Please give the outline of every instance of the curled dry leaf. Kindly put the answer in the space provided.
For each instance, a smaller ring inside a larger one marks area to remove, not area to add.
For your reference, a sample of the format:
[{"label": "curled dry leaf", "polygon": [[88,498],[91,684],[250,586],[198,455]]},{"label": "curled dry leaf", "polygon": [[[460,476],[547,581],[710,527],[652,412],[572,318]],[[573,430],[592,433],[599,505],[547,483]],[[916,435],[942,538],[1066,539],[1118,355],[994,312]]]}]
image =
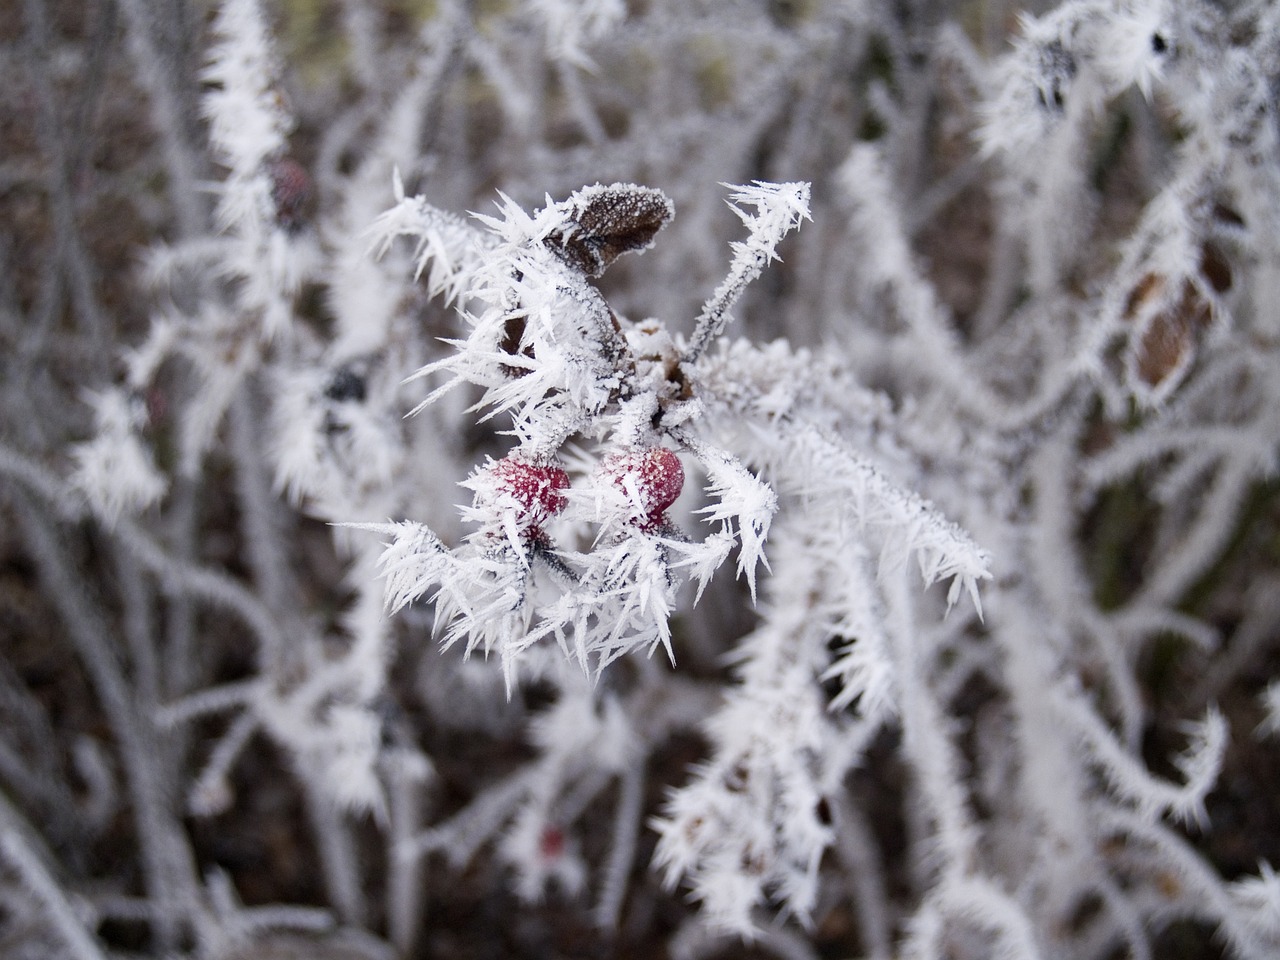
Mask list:
[{"label": "curled dry leaf", "polygon": [[1194,356],[1200,335],[1211,323],[1213,314],[1211,305],[1192,281],[1186,280],[1177,299],[1156,311],[1142,327],[1135,349],[1135,369],[1140,380],[1148,387],[1157,388],[1186,368]]},{"label": "curled dry leaf", "polygon": [[606,187],[598,184],[576,192],[564,204],[568,211],[569,229],[557,229],[548,235],[545,242],[571,265],[589,277],[597,277],[623,253],[648,249],[656,235],[673,217],[674,209],[670,200],[659,190],[630,184],[616,183]]},{"label": "curled dry leaf", "polygon": [[1199,267],[1200,282],[1185,278],[1176,296],[1169,296],[1169,278],[1155,272],[1147,272],[1135,283],[1125,301],[1123,316],[1125,320],[1134,323],[1133,369],[1141,383],[1153,390],[1171,385],[1171,379],[1180,375],[1193,360],[1201,336],[1214,320],[1214,310],[1210,297],[1227,293],[1233,285],[1233,271],[1224,251],[1211,240],[1201,244]]}]

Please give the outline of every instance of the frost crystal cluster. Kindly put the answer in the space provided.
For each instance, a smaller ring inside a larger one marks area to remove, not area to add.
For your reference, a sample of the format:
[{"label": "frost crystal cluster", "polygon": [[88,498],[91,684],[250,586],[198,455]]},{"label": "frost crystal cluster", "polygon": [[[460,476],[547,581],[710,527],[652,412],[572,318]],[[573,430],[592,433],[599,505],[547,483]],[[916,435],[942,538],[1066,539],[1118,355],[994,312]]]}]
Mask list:
[{"label": "frost crystal cluster", "polygon": [[1280,484],[1280,7],[1266,0],[1073,0],[1026,10],[1008,2],[521,0],[502,3],[25,0],[4,22],[0,182],[0,510],[0,956],[189,958],[720,957],[1100,960],[1280,956]]}]

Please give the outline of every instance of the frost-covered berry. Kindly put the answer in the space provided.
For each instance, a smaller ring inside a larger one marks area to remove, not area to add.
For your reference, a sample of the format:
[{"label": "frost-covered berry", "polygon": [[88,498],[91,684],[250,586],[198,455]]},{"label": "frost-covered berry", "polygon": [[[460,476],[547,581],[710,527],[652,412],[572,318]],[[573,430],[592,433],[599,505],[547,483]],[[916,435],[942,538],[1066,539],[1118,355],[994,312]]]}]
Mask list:
[{"label": "frost-covered berry", "polygon": [[539,837],[539,853],[542,859],[546,861],[558,860],[565,853],[566,841],[564,833],[559,827],[549,824],[543,828]]},{"label": "frost-covered berry", "polygon": [[603,474],[641,508],[640,526],[642,530],[649,531],[666,523],[665,512],[678,498],[683,488],[684,472],[678,456],[668,448],[655,446],[650,448],[609,455],[602,463]]},{"label": "frost-covered berry", "polygon": [[518,525],[526,532],[540,533],[542,526],[565,508],[567,499],[563,492],[571,485],[567,473],[555,464],[541,464],[517,455],[511,455],[492,463],[487,469],[487,486],[490,496],[482,497],[500,508],[516,508]]},{"label": "frost-covered berry", "polygon": [[307,218],[307,210],[312,192],[312,181],[304,166],[287,156],[269,162],[268,171],[271,181],[271,197],[275,208],[277,221],[283,229],[293,232],[301,228]]}]

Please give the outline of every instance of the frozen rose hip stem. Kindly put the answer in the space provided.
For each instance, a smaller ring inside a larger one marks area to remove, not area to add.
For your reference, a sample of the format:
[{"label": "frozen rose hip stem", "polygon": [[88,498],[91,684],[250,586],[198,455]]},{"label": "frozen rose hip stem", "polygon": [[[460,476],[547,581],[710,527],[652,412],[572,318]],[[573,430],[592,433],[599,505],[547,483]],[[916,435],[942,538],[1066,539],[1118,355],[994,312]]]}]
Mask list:
[{"label": "frozen rose hip stem", "polygon": [[602,473],[640,507],[639,525],[641,530],[650,532],[666,523],[665,512],[680,495],[684,480],[684,471],[678,456],[666,447],[655,446],[608,455],[602,463]]}]

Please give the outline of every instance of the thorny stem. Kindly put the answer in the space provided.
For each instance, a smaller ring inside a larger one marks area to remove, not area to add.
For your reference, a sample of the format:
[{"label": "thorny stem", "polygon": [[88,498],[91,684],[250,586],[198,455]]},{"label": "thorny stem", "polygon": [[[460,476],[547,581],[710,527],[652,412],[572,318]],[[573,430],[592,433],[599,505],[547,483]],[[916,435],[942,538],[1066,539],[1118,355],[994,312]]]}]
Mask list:
[{"label": "thorny stem", "polygon": [[321,863],[325,888],[338,916],[346,923],[365,925],[368,906],[363,891],[363,883],[352,831],[340,811],[329,797],[324,786],[301,769],[299,777],[303,787],[305,806]]},{"label": "thorny stem", "polygon": [[[82,239],[73,200],[76,196],[65,134],[57,112],[57,100],[50,71],[50,32],[44,0],[26,0],[28,56],[38,102],[38,130],[46,156],[51,178],[49,197],[54,228],[54,250],[49,262],[52,284],[59,289],[66,281],[77,317],[96,348],[94,355],[99,365],[105,358],[106,321],[95,291],[97,286],[93,264]],[[57,310],[57,294],[47,304],[48,309],[39,321],[39,334],[26,339],[24,347],[29,354],[42,353]]]},{"label": "thorny stem", "polygon": [[64,945],[76,960],[106,960],[106,953],[77,916],[74,907],[44,863],[45,857],[40,854],[28,838],[29,830],[23,818],[4,795],[0,792],[0,858],[7,862],[19,875],[25,888],[41,903]]},{"label": "thorny stem", "polygon": [[145,0],[118,0],[125,13],[129,50],[140,80],[151,102],[151,116],[159,134],[167,171],[169,200],[177,214],[181,236],[192,237],[198,235],[206,226],[207,216],[200,199],[202,192],[199,188],[200,167],[188,138],[183,120],[185,109],[176,92],[172,76],[165,76],[164,65],[167,59],[157,47],[154,26],[156,18]]},{"label": "thorny stem", "polygon": [[849,885],[856,906],[863,947],[869,960],[888,960],[892,955],[892,920],[885,894],[885,879],[877,843],[862,813],[845,792],[838,792],[834,798],[833,813],[837,830],[837,853],[847,869]]},{"label": "thorny stem", "polygon": [[710,344],[726,330],[732,318],[730,311],[742,295],[751,279],[762,271],[769,261],[768,252],[763,249],[754,249],[749,258],[736,257],[730,273],[706,302],[695,323],[695,328],[688,346],[682,358],[683,363],[694,364]]},{"label": "thorny stem", "polygon": [[55,598],[71,640],[90,677],[121,744],[144,863],[146,880],[156,910],[154,915],[156,935],[162,949],[172,949],[178,938],[179,922],[198,900],[196,872],[190,849],[174,814],[170,788],[156,763],[165,755],[157,749],[157,734],[151,724],[137,714],[131,690],[116,653],[106,643],[112,633],[101,610],[84,591],[63,547],[27,495],[14,491],[12,512],[21,526],[51,597]]},{"label": "thorny stem", "polygon": [[959,762],[953,745],[947,737],[947,725],[929,684],[926,666],[928,659],[916,646],[918,634],[905,572],[886,578],[885,591],[896,671],[900,688],[904,749],[918,775],[917,786],[928,807],[935,831],[944,876],[964,875],[977,865],[974,831],[963,788],[958,778]]},{"label": "thorny stem", "polygon": [[[258,427],[250,407],[251,399],[249,393],[243,393],[229,406],[231,441],[236,460],[235,475],[238,500],[241,511],[241,526],[254,579],[268,609],[288,623],[288,612],[294,609],[292,583],[287,573],[291,568],[280,547],[285,542],[278,503],[271,497],[261,461]],[[273,644],[264,647],[259,653],[265,671],[271,673],[283,665],[284,647]],[[274,631],[259,638],[272,641],[278,634]],[[253,387],[251,379],[245,386]]]},{"label": "thorny stem", "polygon": [[421,857],[402,855],[402,851],[422,825],[424,801],[429,773],[414,767],[425,763],[421,758],[402,749],[403,756],[393,756],[388,773],[390,783],[388,788],[390,821],[386,847],[388,854],[388,924],[391,941],[403,957],[412,956],[421,930],[425,896],[424,874],[425,865]]},{"label": "thorny stem", "polygon": [[602,931],[608,933],[616,930],[623,906],[629,874],[634,864],[636,847],[643,810],[645,775],[645,764],[637,760],[627,766],[619,781],[620,796],[616,807],[609,856],[606,863],[599,897],[594,912],[595,925]]}]

